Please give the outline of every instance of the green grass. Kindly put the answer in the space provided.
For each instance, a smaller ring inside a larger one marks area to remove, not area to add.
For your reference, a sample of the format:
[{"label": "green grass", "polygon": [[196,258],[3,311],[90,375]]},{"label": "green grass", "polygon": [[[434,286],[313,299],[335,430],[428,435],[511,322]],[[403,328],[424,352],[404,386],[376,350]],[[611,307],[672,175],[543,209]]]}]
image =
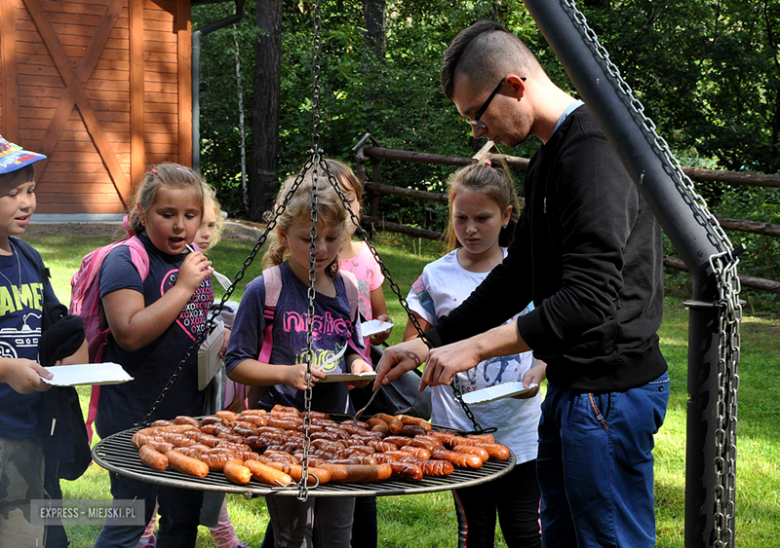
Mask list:
[{"label": "green grass", "polygon": [[[771,307],[756,307],[760,316],[750,316],[751,308],[747,307],[742,325],[737,476],[736,545],[741,548],[764,548],[780,545],[780,379],[777,341],[780,334],[780,314]],[[660,333],[663,352],[668,362],[671,381],[670,401],[665,425],[656,437],[656,509],[659,547],[678,547],[684,544],[684,495],[688,318],[682,302],[691,297],[685,281],[675,276],[673,284],[668,284],[664,320]],[[450,492],[423,495],[378,498],[379,545],[383,547],[448,547],[456,545],[456,528]],[[446,252],[442,243],[415,240],[391,234],[378,236],[377,249],[404,296],[426,263]],[[36,236],[25,237],[41,252],[53,272],[55,289],[62,300],[67,301],[70,293],[69,280],[84,254],[109,240],[100,237]],[[268,516],[263,499],[246,500],[231,494],[227,499],[231,517],[240,539],[255,547],[261,544]],[[66,498],[109,499],[108,473],[93,464],[86,474],[76,482],[62,482]],[[231,277],[243,264],[254,242],[224,240],[210,255],[217,269]],[[396,324],[390,342],[400,342],[406,320],[401,306],[385,284],[389,313]],[[74,548],[91,547],[98,533],[99,528],[73,527],[68,530]],[[245,284],[260,273],[259,259],[247,272],[236,293],[239,299]],[[198,547],[215,547],[207,529],[200,527]],[[82,403],[85,409],[90,389],[81,388]],[[498,534],[497,547],[507,546]]]}]

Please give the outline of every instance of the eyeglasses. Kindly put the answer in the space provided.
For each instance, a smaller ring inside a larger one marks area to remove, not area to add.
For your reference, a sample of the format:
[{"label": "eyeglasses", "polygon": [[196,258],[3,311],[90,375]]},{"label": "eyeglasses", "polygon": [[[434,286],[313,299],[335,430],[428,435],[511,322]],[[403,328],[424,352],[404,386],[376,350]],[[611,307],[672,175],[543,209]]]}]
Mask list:
[{"label": "eyeglasses", "polygon": [[[475,127],[482,129],[486,129],[487,127],[484,123],[480,121],[485,112],[505,81],[503,77],[501,80],[488,97],[481,107],[477,110],[473,119],[467,117],[463,117],[465,122]],[[521,77],[522,82],[526,80],[526,77]]]}]

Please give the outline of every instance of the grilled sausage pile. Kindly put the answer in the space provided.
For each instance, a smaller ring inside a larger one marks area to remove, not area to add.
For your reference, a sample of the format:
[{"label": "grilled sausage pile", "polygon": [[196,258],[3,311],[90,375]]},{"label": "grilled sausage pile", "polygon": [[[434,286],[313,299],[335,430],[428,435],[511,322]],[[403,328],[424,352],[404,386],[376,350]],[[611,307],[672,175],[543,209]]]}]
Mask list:
[{"label": "grilled sausage pile", "polygon": [[[131,441],[139,450],[139,457],[145,466],[162,471],[170,468],[198,477],[205,477],[212,471],[222,471],[229,481],[242,485],[249,483],[252,479],[268,485],[289,486],[301,480],[304,436],[303,415],[297,409],[278,405],[270,412],[254,409],[237,414],[229,411],[222,411],[199,420],[189,416],[179,416],[173,421],[160,420],[134,434]],[[326,414],[312,411],[310,415],[309,483],[383,481],[392,476],[412,482],[419,482],[426,476],[442,477],[451,474],[455,468],[478,469],[487,459],[506,460],[511,455],[506,447],[495,442],[491,434],[458,436],[450,432],[433,430],[426,420],[404,415],[377,414],[367,421],[337,423]]]}]

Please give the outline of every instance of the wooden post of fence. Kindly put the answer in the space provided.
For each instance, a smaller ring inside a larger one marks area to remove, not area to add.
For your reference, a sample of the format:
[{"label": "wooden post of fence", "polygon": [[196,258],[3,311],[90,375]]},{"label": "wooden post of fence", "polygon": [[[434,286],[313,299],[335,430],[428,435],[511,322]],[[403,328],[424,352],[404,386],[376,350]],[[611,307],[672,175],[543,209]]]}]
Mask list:
[{"label": "wooden post of fence", "polygon": [[[372,171],[371,182],[376,183],[380,183],[380,164],[381,160],[374,158],[372,161]],[[375,193],[372,193],[370,204],[370,215],[375,218],[379,218],[378,206],[379,202],[379,194]]]},{"label": "wooden post of fence", "polygon": [[[378,214],[379,194],[375,192],[366,184],[368,177],[365,165],[367,157],[365,153],[365,143],[370,140],[376,148],[380,146],[378,142],[370,133],[366,133],[352,149],[355,154],[356,162],[356,173],[361,182],[364,184],[364,201],[369,200],[369,209],[370,217],[374,218],[378,218]],[[377,158],[372,158],[371,163],[371,182],[379,183],[380,179],[380,164],[381,160]],[[373,239],[374,235],[374,225],[369,223],[367,230],[369,237]]]}]

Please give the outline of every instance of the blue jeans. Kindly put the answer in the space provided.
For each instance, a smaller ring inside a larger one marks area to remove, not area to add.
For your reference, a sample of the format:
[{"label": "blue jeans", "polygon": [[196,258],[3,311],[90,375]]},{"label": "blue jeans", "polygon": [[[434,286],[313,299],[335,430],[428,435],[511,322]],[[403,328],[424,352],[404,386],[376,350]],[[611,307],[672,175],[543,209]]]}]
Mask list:
[{"label": "blue jeans", "polygon": [[655,546],[655,526],[653,484],[653,436],[663,424],[669,396],[669,378],[665,374],[646,385],[623,392],[596,394],[561,388],[549,383],[540,421],[537,471],[541,494],[542,545],[546,548],[590,548],[594,547],[635,548],[649,548]]},{"label": "blue jeans", "polygon": [[111,492],[114,499],[140,499],[145,501],[145,512],[143,524],[136,526],[113,526],[109,517],[96,540],[95,548],[135,548],[151,517],[155,507],[156,500],[159,504],[160,517],[156,548],[194,548],[196,543],[200,511],[203,500],[203,491],[166,487],[139,481],[110,472]]}]

